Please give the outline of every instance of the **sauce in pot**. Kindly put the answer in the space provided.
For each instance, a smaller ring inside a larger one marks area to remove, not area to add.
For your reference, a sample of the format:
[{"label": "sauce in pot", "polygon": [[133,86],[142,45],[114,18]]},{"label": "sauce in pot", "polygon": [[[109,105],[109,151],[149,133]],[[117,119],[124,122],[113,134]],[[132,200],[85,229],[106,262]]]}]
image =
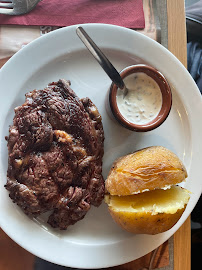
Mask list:
[{"label": "sauce in pot", "polygon": [[157,116],[160,111],[162,104],[162,96],[160,88],[156,82],[151,77],[146,74],[141,72],[142,73],[135,73],[128,76],[123,80],[125,84],[128,89],[128,93],[124,98],[123,94],[123,90],[119,89],[117,91],[117,105],[120,112],[125,119],[130,122],[138,125],[142,125],[151,122]]}]

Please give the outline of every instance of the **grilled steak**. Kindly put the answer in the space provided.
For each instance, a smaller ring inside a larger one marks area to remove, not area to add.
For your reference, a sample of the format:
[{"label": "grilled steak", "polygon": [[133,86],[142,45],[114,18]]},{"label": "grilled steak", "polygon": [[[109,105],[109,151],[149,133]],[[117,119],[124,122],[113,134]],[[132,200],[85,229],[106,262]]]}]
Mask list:
[{"label": "grilled steak", "polygon": [[26,100],[24,104],[16,108],[13,123],[9,130],[9,136],[7,136],[9,157],[6,188],[10,193],[9,195],[13,202],[17,203],[28,216],[36,217],[40,214],[50,210],[53,210],[48,219],[48,223],[55,228],[65,229],[69,226],[84,218],[91,205],[100,206],[104,196],[104,181],[102,175],[102,165],[104,134],[100,115],[96,107],[89,98],[79,99],[70,87],[70,82],[63,80],[51,83],[43,90],[34,90],[26,95]]}]

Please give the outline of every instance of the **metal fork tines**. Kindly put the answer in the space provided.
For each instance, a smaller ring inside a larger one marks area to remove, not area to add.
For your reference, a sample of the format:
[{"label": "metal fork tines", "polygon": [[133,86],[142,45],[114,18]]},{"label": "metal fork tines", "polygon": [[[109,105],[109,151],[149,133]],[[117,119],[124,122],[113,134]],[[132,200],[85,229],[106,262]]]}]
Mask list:
[{"label": "metal fork tines", "polygon": [[1,14],[5,14],[10,15],[8,14],[13,13],[13,4],[11,0],[7,0],[3,1],[0,1],[0,12]]},{"label": "metal fork tines", "polygon": [[19,15],[27,13],[33,9],[37,4],[40,0],[2,0],[2,1],[0,0],[0,14],[11,15]]}]

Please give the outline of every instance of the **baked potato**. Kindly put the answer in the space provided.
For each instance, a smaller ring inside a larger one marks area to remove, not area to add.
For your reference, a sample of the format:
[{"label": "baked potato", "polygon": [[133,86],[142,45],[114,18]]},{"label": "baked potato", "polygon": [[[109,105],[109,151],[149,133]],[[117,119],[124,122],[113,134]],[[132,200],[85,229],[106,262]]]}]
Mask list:
[{"label": "baked potato", "polygon": [[120,158],[115,161],[111,169],[107,178],[106,184],[106,188],[108,192],[112,195],[117,195],[122,196],[141,193],[145,191],[164,188],[165,189],[180,182],[184,181],[187,176],[187,172],[184,166],[177,156],[166,148],[159,146],[153,146],[137,151],[133,153]]},{"label": "baked potato", "polygon": [[189,191],[178,186],[176,184],[184,181],[187,176],[187,172],[184,166],[177,156],[166,148],[158,146],[146,148],[131,154],[120,158],[114,162],[106,181],[106,190],[108,194],[105,197],[105,201],[108,205],[110,214],[117,224],[127,231],[138,234],[155,234],[167,231],[168,230],[175,225],[183,213],[190,198]]},{"label": "baked potato", "polygon": [[178,186],[173,186],[169,189],[165,190],[155,190],[142,193],[137,195],[125,196],[114,196],[108,195],[105,199],[108,204],[110,213],[115,222],[121,226],[126,231],[138,234],[157,234],[168,230],[175,225],[181,216],[184,211],[189,200],[189,192],[185,189]]}]

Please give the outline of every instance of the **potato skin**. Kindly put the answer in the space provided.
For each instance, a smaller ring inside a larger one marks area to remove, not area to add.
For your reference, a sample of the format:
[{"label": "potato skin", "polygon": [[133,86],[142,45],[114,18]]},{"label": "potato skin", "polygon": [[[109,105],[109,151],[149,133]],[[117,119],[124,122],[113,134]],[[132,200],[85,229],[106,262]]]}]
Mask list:
[{"label": "potato skin", "polygon": [[159,213],[153,216],[151,212],[137,212],[139,213],[131,212],[126,212],[122,211],[116,212],[113,208],[109,207],[109,211],[111,215],[115,222],[125,230],[132,233],[139,234],[148,234],[153,235],[164,232],[172,228],[177,222],[180,218],[184,211],[186,207],[186,206],[182,209],[180,209],[174,214]]},{"label": "potato skin", "polygon": [[178,157],[173,153],[167,149],[163,147],[159,146],[153,146],[138,151],[120,158],[115,161],[109,173],[108,177],[106,181],[106,191],[113,195],[117,195],[122,196],[135,194],[143,192],[146,190],[151,190],[164,188],[165,186],[174,185],[183,181],[184,181],[187,176],[187,172],[184,166]]}]

